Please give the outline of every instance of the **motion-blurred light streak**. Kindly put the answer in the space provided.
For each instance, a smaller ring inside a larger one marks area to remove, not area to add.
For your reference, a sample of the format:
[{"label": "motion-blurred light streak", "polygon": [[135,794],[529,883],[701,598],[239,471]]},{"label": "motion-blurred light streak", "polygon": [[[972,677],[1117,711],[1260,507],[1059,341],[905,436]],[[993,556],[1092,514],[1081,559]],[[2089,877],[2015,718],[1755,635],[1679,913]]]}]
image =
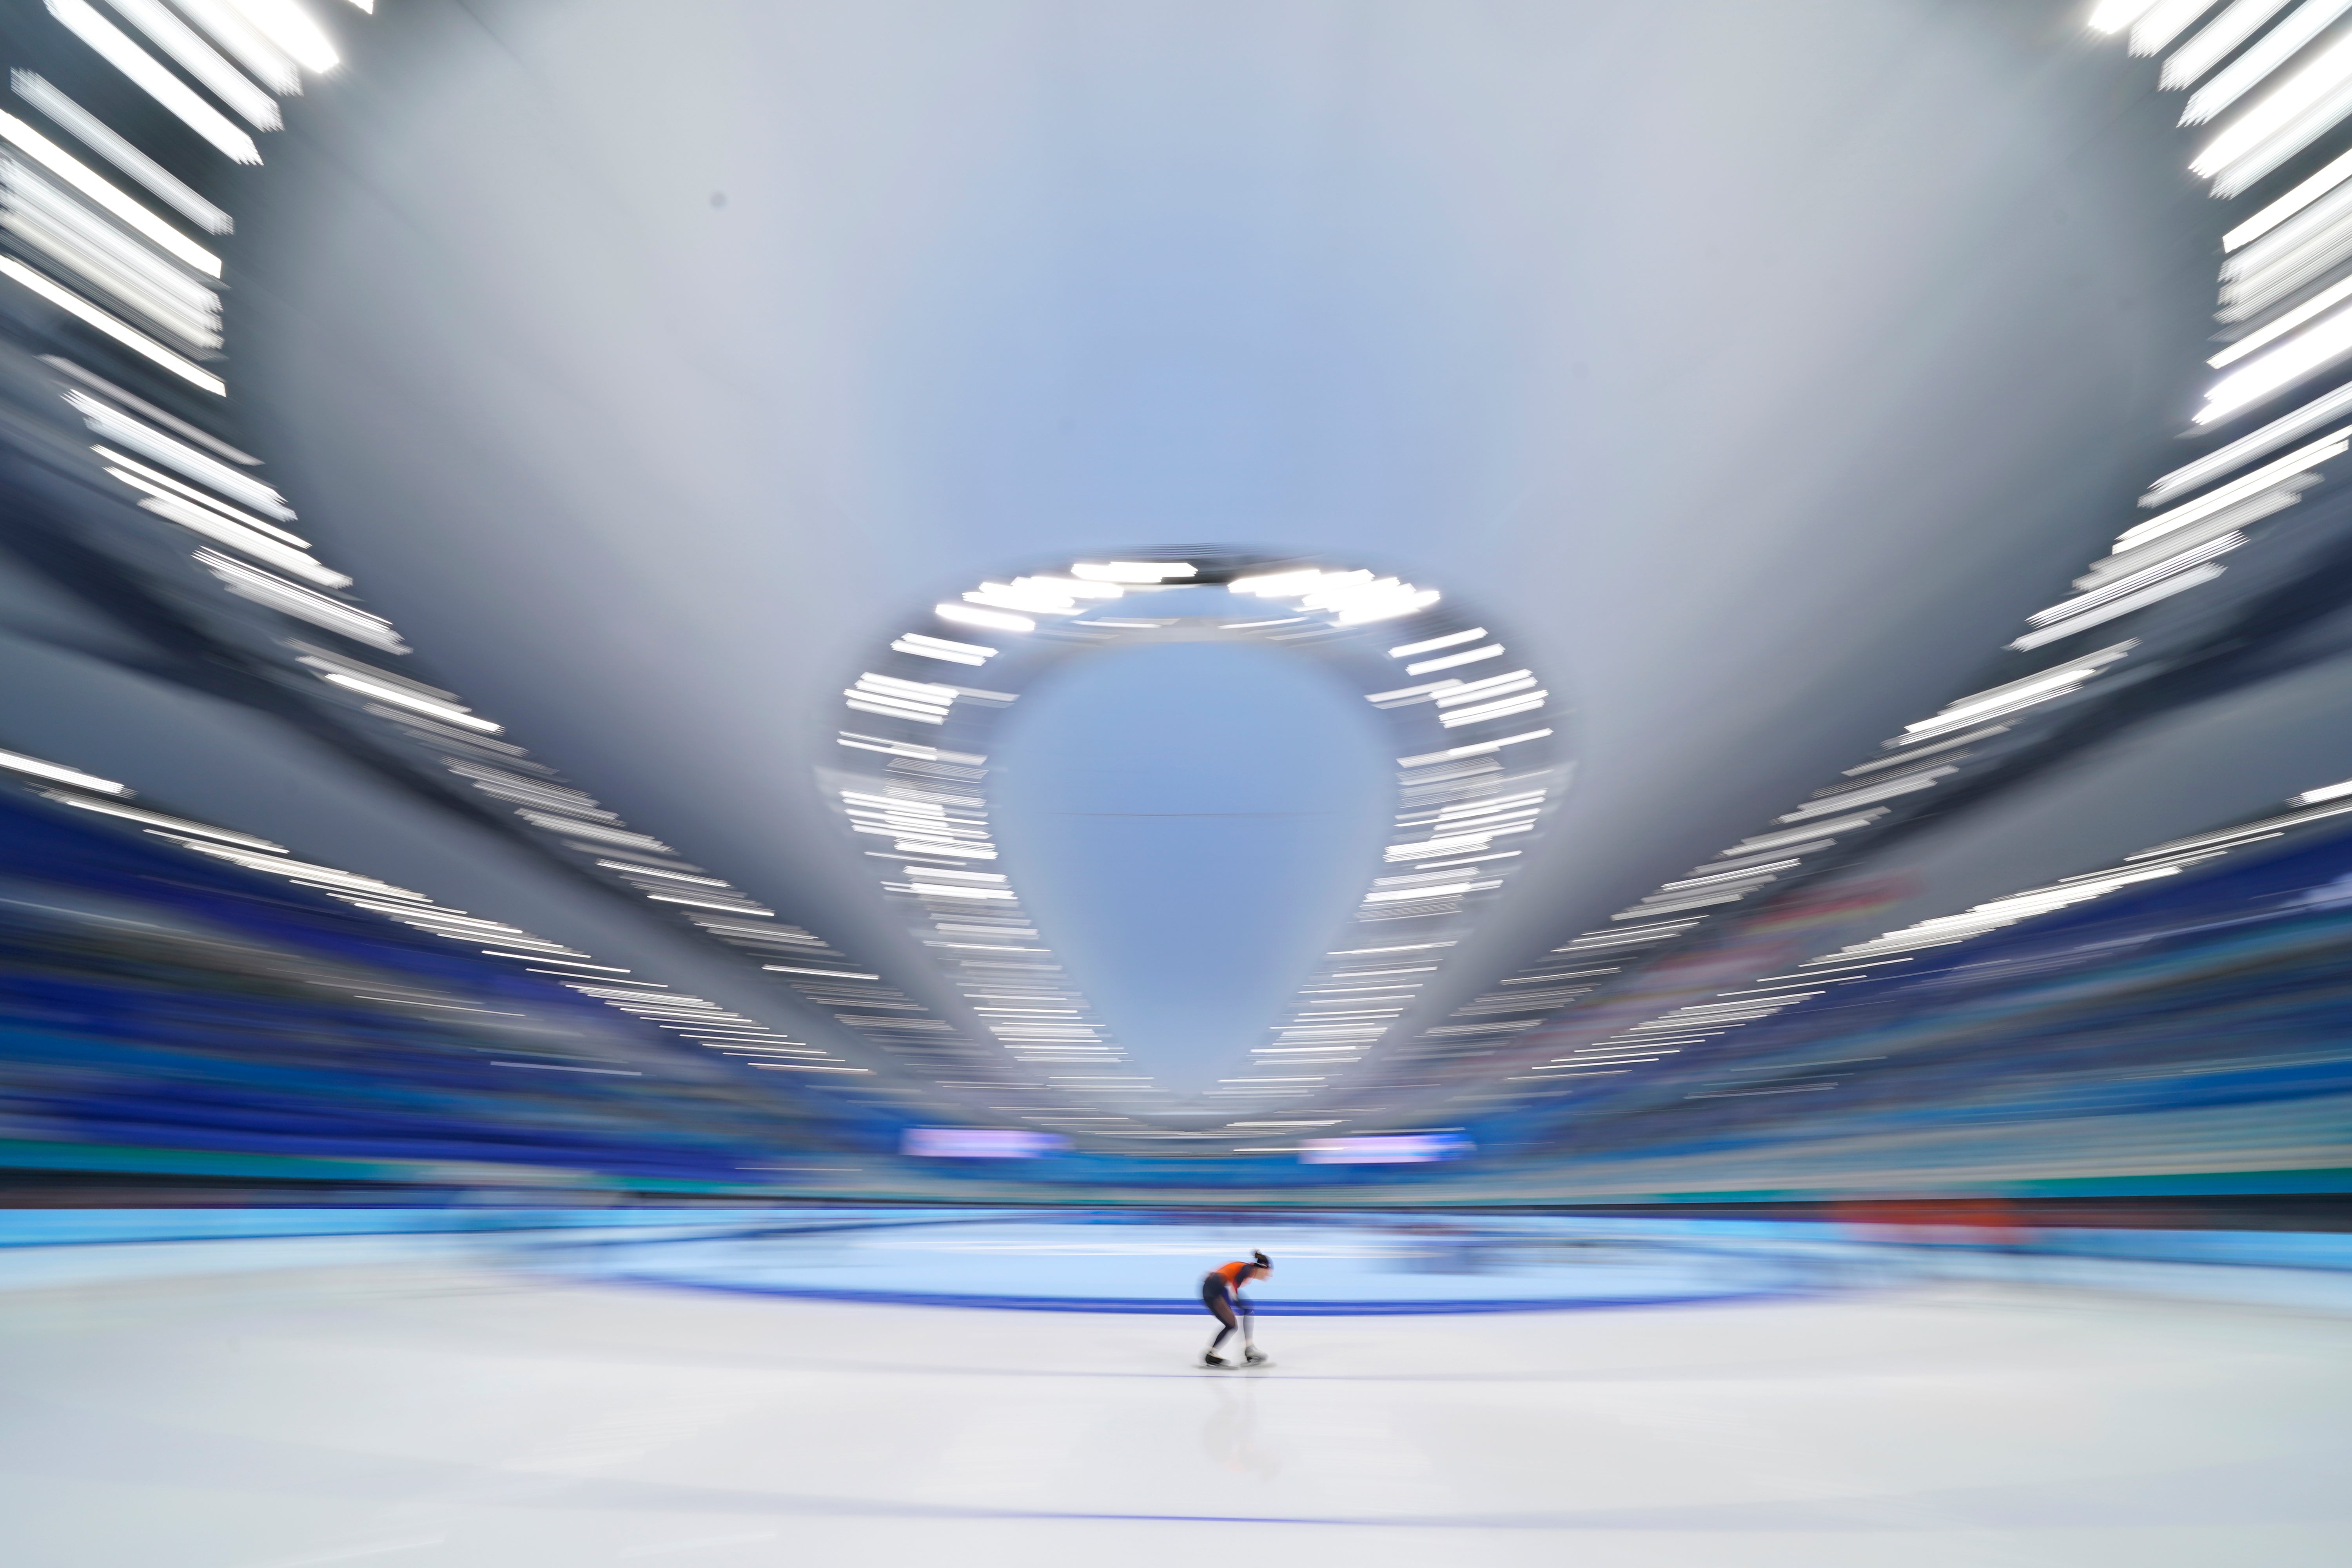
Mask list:
[{"label": "motion-blurred light streak", "polygon": [[2138,643],[2134,639],[2075,658],[2059,666],[1956,700],[1930,718],[1910,724],[1889,744],[1900,744],[1933,737],[2074,693],[2112,664],[2127,657]]},{"label": "motion-blurred light streak", "polygon": [[[2232,253],[2263,238],[2341,186],[2352,174],[2352,152],[2337,157],[2224,235],[2222,243],[2225,253]],[[2313,226],[2328,220],[2337,209],[2331,201],[2326,214],[2314,216]],[[2241,275],[2225,262],[2221,276],[2227,280]]]},{"label": "motion-blurred light streak", "polygon": [[0,769],[112,795],[128,795],[133,793],[126,784],[68,766],[11,752],[0,751]]},{"label": "motion-blurred light streak", "polygon": [[387,620],[208,549],[199,549],[193,557],[214,574],[229,592],[367,644],[399,654],[409,650]]},{"label": "motion-blurred light streak", "polygon": [[0,158],[0,225],[91,288],[157,325],[196,351],[208,352],[222,347],[218,293],[173,260],[32,171],[16,158]]},{"label": "motion-blurred light streak", "polygon": [[295,60],[251,24],[229,0],[175,0],[175,4],[221,48],[272,91],[286,96],[299,96],[303,87]]},{"label": "motion-blurred light streak", "polygon": [[339,668],[321,671],[320,679],[486,734],[503,733],[502,727],[455,704],[436,701],[385,679],[363,678]]},{"label": "motion-blurred light streak", "polygon": [[0,257],[1,275],[194,386],[216,395],[226,395],[226,384],[222,378],[11,258]]},{"label": "motion-blurred light streak", "polygon": [[2135,56],[2148,56],[2158,52],[2212,7],[2216,0],[2158,0],[2132,24],[2128,45],[2129,52]]},{"label": "motion-blurred light streak", "polygon": [[2099,0],[2084,23],[2088,27],[2102,34],[2114,34],[2129,26],[2157,4],[2158,0]]},{"label": "motion-blurred light streak", "polygon": [[2340,308],[2215,383],[2207,392],[2205,404],[2193,417],[2197,425],[2211,425],[2270,398],[2323,371],[2352,349],[2352,311]]},{"label": "motion-blurred light streak", "polygon": [[213,94],[259,130],[281,130],[283,121],[274,99],[247,78],[170,10],[155,0],[109,0],[109,4]]},{"label": "motion-blurred light streak", "polygon": [[[11,72],[12,90],[81,142],[207,232],[217,235],[234,231],[231,216],[203,196],[35,72],[15,70]],[[112,214],[209,277],[221,277],[218,258],[181,237],[100,178],[90,174],[90,184],[69,175],[66,176]],[[6,124],[22,124],[2,116]]]},{"label": "motion-blurred light streak", "polygon": [[208,142],[236,163],[257,165],[263,162],[258,149],[250,135],[232,122],[90,6],[86,0],[46,0],[50,14],[107,61]]},{"label": "motion-blurred light streak", "polygon": [[[2189,99],[2179,121],[2183,126],[2206,123],[2278,71],[2351,5],[2352,0],[2304,0],[2292,14]],[[2265,134],[2318,99],[2334,79],[2331,67],[2321,68],[2325,55],[2248,113],[2269,110],[2246,140]],[[2191,163],[2198,174],[2210,172]]]},{"label": "motion-blurred light streak", "polygon": [[94,445],[91,449],[109,464],[108,473],[151,494],[173,496],[205,508],[234,524],[295,549],[308,551],[310,542],[277,525],[249,514],[214,495],[106,447]]},{"label": "motion-blurred light streak", "polygon": [[83,416],[87,428],[106,439],[121,444],[202,485],[280,522],[296,521],[296,514],[276,489],[77,388],[65,394],[64,400]]},{"label": "motion-blurred light streak", "polygon": [[277,47],[314,73],[324,74],[341,64],[339,54],[326,32],[297,0],[230,0],[237,11]]},{"label": "motion-blurred light streak", "polygon": [[1485,647],[1425,660],[1421,660],[1406,665],[1406,674],[1414,676],[1500,657],[1507,651],[1501,644],[1491,644]]},{"label": "motion-blurred light streak", "polygon": [[[2220,577],[2227,569],[2220,564],[2205,563],[2180,570],[2174,566],[2162,580],[2132,592],[2115,590],[2120,596],[2095,595],[2106,601],[2012,640],[2007,647],[2022,652],[2063,639]],[[2243,536],[2233,533],[2216,542],[2216,548],[2197,552],[2204,555],[2244,542]]]},{"label": "motion-blurred light streak", "polygon": [[2289,4],[2291,0],[2235,0],[2166,59],[2159,80],[2163,88],[2178,89],[2191,86]]}]

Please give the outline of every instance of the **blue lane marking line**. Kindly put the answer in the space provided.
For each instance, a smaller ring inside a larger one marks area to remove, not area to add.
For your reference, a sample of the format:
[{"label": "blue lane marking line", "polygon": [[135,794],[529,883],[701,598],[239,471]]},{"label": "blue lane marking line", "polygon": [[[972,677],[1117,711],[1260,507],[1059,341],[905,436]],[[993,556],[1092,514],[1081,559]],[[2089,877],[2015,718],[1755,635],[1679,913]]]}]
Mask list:
[{"label": "blue lane marking line", "polygon": [[1572,1222],[1402,1224],[1353,1215],[1297,1229],[1244,1219],[1115,1220],[995,1214],[960,1222],[796,1227],[790,1233],[583,1238],[543,1248],[540,1261],[571,1279],[827,1301],[1010,1310],[1202,1316],[1196,1284],[1206,1268],[1262,1241],[1277,1255],[1276,1279],[1253,1293],[1256,1311],[1269,1317],[1361,1317],[1564,1310],[1758,1300],[1818,1294],[1826,1281],[1818,1265],[1759,1253],[1751,1245],[1700,1247],[1682,1238],[1599,1237]]},{"label": "blue lane marking line", "polygon": [[[1198,1300],[993,1295],[788,1286],[622,1271],[600,1277],[607,1282],[851,1303],[908,1305],[1011,1310],[1118,1314],[1207,1316]],[[1795,1299],[1807,1291],[1755,1291],[1620,1297],[1510,1298],[1258,1302],[1255,1313],[1261,1317],[1328,1317],[1487,1314],[1744,1302]]]}]

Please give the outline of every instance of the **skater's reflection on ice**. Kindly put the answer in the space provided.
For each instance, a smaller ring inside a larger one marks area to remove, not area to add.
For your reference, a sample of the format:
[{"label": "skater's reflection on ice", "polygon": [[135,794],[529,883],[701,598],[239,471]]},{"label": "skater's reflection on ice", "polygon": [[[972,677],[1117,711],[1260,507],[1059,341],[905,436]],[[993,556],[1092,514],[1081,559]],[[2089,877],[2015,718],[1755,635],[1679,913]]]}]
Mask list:
[{"label": "skater's reflection on ice", "polygon": [[1202,1426],[1201,1439],[1203,1454],[1219,1468],[1262,1480],[1272,1480],[1279,1475],[1282,1468],[1271,1446],[1265,1440],[1259,1419],[1257,1390],[1246,1380],[1210,1379],[1215,1406]]}]

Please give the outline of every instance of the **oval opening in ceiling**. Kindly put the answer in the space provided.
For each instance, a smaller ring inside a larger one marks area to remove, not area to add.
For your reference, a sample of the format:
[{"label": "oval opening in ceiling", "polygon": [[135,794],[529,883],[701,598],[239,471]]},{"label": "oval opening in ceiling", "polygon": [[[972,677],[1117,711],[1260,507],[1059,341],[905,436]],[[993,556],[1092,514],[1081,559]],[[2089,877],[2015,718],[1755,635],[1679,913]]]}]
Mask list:
[{"label": "oval opening in ceiling", "polygon": [[1131,1057],[1126,1070],[1150,1074],[1179,1097],[1204,1092],[1268,1041],[1294,990],[1339,934],[1361,895],[1361,868],[1378,855],[1394,797],[1392,767],[1376,716],[1329,670],[1297,654],[1239,641],[1130,645],[1071,660],[1030,689],[1006,723],[992,758],[998,839],[1023,871],[1024,900],[1040,931]]}]

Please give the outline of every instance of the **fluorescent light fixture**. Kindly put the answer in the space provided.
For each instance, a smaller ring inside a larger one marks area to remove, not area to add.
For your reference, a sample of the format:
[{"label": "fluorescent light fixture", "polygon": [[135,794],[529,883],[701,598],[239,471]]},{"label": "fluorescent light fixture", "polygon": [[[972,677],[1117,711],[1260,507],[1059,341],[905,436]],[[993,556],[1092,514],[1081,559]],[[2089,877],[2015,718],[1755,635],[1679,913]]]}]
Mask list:
[{"label": "fluorescent light fixture", "polygon": [[2168,89],[2184,89],[2198,79],[2288,4],[2290,0],[2238,0],[2166,59],[2159,79],[2160,86]]},{"label": "fluorescent light fixture", "polygon": [[[124,445],[221,494],[231,496],[269,517],[290,521],[296,517],[277,491],[257,479],[218,462],[77,389],[67,392],[64,400],[82,415],[91,432]],[[92,448],[118,462],[121,458],[101,447]],[[295,535],[281,534],[289,542],[308,543]]]},{"label": "fluorescent light fixture", "polygon": [[1310,591],[1325,575],[1319,569],[1305,568],[1234,579],[1227,585],[1231,591],[1260,596],[1292,596]]},{"label": "fluorescent light fixture", "polygon": [[7,209],[0,223],[87,285],[125,305],[196,350],[215,351],[222,347],[219,293],[100,216],[79,199],[26,166],[12,165],[6,180]]},{"label": "fluorescent light fixture", "polygon": [[273,91],[284,95],[299,95],[303,89],[295,60],[259,32],[229,0],[175,0],[176,6],[198,25],[214,41]]},{"label": "fluorescent light fixture", "polygon": [[1957,772],[1956,766],[1948,764],[1846,790],[1805,805],[1774,819],[1779,822],[1801,821],[1810,817],[1847,810],[1859,805],[1933,787],[1942,779]]},{"label": "fluorescent light fixture", "polygon": [[0,751],[0,768],[111,795],[128,795],[132,793],[127,785],[69,767],[11,752]]},{"label": "fluorescent light fixture", "polygon": [[1337,605],[1336,623],[1342,626],[1361,625],[1415,613],[1439,601],[1441,595],[1437,590],[1417,590],[1404,584],[1398,592],[1354,596]]},{"label": "fluorescent light fixture", "polygon": [[2232,324],[2252,320],[2337,267],[2347,248],[2347,233],[2352,231],[2352,189],[2340,189],[2221,264],[2219,321]]},{"label": "fluorescent light fixture", "polygon": [[1014,632],[1029,632],[1035,630],[1035,622],[1028,617],[1002,611],[985,609],[971,605],[941,603],[934,606],[934,612],[941,620]]},{"label": "fluorescent light fixture", "polygon": [[919,682],[867,672],[859,677],[858,685],[891,694],[917,699],[928,705],[943,707],[952,702],[958,694],[956,688],[931,683]]},{"label": "fluorescent light fixture", "polygon": [[311,557],[226,518],[217,512],[162,490],[159,487],[121,468],[109,468],[109,475],[148,493],[149,498],[137,503],[142,509],[177,523],[204,537],[324,586],[340,589],[352,586],[351,577],[326,567]]},{"label": "fluorescent light fixture", "polygon": [[1549,695],[1547,690],[1538,690],[1475,707],[1443,713],[1439,721],[1444,728],[1453,729],[1497,718],[1537,710],[1544,706]]},{"label": "fluorescent light fixture", "polygon": [[[52,354],[39,355],[41,362],[55,371],[103,395],[123,408],[131,409],[246,468],[259,467],[260,459],[245,453],[201,429],[150,404],[69,360]],[[289,542],[307,546],[308,542],[292,534],[282,534]]]},{"label": "fluorescent light fixture", "polygon": [[1001,651],[995,647],[908,633],[895,640],[891,645],[894,649],[921,656],[979,666]]},{"label": "fluorescent light fixture", "polygon": [[1369,904],[1449,897],[1500,886],[1499,880],[1465,882],[1454,882],[1429,887],[1395,889],[1368,893],[1361,901]]},{"label": "fluorescent light fixture", "polygon": [[252,137],[213,107],[90,6],[86,0],[46,0],[50,14],[108,61],[215,147],[237,163],[258,165],[263,160]]},{"label": "fluorescent light fixture", "polygon": [[1504,646],[1498,643],[1460,653],[1412,663],[1406,666],[1406,674],[1415,676],[1502,656],[1506,650]]},{"label": "fluorescent light fixture", "polygon": [[274,131],[282,128],[282,120],[274,99],[247,77],[157,0],[110,0],[111,5],[215,95],[258,128]]},{"label": "fluorescent light fixture", "polygon": [[[2170,563],[2148,570],[2160,575],[2152,584],[2110,597],[2109,588],[2082,596],[2084,601],[2105,600],[2066,618],[2053,621],[2005,645],[2012,650],[2026,651],[2061,639],[2219,578],[2227,568],[2212,563],[2188,565],[2185,558],[2220,553],[2245,542],[2244,535],[2234,532],[2178,558],[2187,569]],[[2130,578],[2112,586],[2118,588]]]},{"label": "fluorescent light fixture", "polygon": [[[224,273],[220,258],[185,237],[21,120],[0,111],[0,136],[156,246],[201,274],[218,280]],[[58,109],[79,118],[102,136],[113,137],[37,77],[17,81],[17,90],[71,129],[77,128],[66,118],[56,114]]]},{"label": "fluorescent light fixture", "polygon": [[1197,575],[1197,567],[1184,563],[1145,563],[1127,562],[1081,563],[1071,565],[1070,575],[1081,580],[1094,583],[1132,584],[1156,584],[1171,579],[1191,578]]},{"label": "fluorescent light fixture", "polygon": [[2291,798],[2289,805],[2298,806],[2314,805],[2352,795],[2352,780],[2347,780],[2309,790]]},{"label": "fluorescent light fixture", "polygon": [[2147,56],[2158,52],[2212,6],[2216,0],[2158,0],[2134,23],[2129,43],[2130,55]]},{"label": "fluorescent light fixture", "polygon": [[365,679],[338,670],[322,672],[320,679],[469,729],[490,734],[503,733],[502,727],[471,713],[465,709],[436,701],[391,684]]},{"label": "fluorescent light fixture", "polygon": [[2189,99],[2179,122],[2183,126],[2206,123],[2278,69],[2347,9],[2347,0],[2305,0],[2284,22],[2242,55]]},{"label": "fluorescent light fixture", "polygon": [[340,57],[323,30],[295,0],[231,0],[238,11],[274,45],[314,73],[325,73],[340,64]]},{"label": "fluorescent light fixture", "polygon": [[1407,768],[1416,768],[1491,753],[1503,748],[1551,735],[1554,731],[1546,728],[1527,731],[1496,741],[1454,747],[1444,751],[1398,759],[1399,765]]},{"label": "fluorescent light fixture", "polygon": [[2223,236],[2224,253],[2233,252],[2255,241],[2352,177],[2352,153],[2344,153]]},{"label": "fluorescent light fixture", "polygon": [[161,487],[162,490],[198,504],[251,530],[297,549],[309,549],[309,541],[229,505],[212,494],[184,482],[106,447],[94,445],[92,449],[111,466],[148,482],[145,488]]},{"label": "fluorescent light fixture", "polygon": [[2347,426],[2309,444],[2255,470],[2125,531],[2116,538],[2115,551],[2122,552],[2200,521],[2293,477],[2352,450],[2352,426]]},{"label": "fluorescent light fixture", "polygon": [[1661,884],[1661,891],[1678,890],[1727,881],[1769,877],[1772,873],[1801,864],[1798,858],[1783,858],[1762,864]]},{"label": "fluorescent light fixture", "polygon": [[1862,828],[1889,814],[1887,807],[1874,809],[1827,822],[1814,823],[1789,831],[1771,833],[1745,839],[1720,853],[1722,858],[1769,851],[1811,837],[1832,836]]},{"label": "fluorescent light fixture", "polygon": [[1596,1056],[1577,1060],[1538,1065],[1530,1068],[1531,1072],[1543,1073],[1559,1072],[1569,1069],[1586,1068],[1600,1065],[1642,1064],[1661,1059],[1657,1055],[1642,1054],[1627,1056]]},{"label": "fluorescent light fixture", "polygon": [[924,710],[896,704],[890,704],[853,695],[846,700],[845,706],[853,710],[936,724],[944,722],[944,715],[935,710]]},{"label": "fluorescent light fixture", "polygon": [[[2036,696],[2073,685],[2095,672],[2095,667],[2069,667],[2045,672],[1969,700],[1945,710],[1939,717],[1950,717],[1996,707],[2014,699]],[[1932,720],[1906,726],[1906,732],[1923,729],[1933,723]]]},{"label": "fluorescent light fixture", "polygon": [[962,595],[963,603],[1001,610],[1034,614],[1072,615],[1080,610],[1079,599],[1118,598],[1124,593],[1118,587],[1076,579],[1044,576],[1020,576],[1008,583],[988,581]]},{"label": "fluorescent light fixture", "polygon": [[2179,492],[2193,489],[2220,476],[2225,474],[2352,409],[2352,384],[2345,384],[2237,440],[2160,477],[2138,500],[2143,509],[2157,507]]},{"label": "fluorescent light fixture", "polygon": [[1486,628],[1475,627],[1418,642],[1390,648],[1387,653],[1391,658],[1404,658],[1477,640],[1487,636]]},{"label": "fluorescent light fixture", "polygon": [[1537,681],[1531,671],[1523,668],[1465,682],[1450,680],[1433,698],[1433,707],[1443,710],[1497,697],[1534,686]]},{"label": "fluorescent light fixture", "polygon": [[2221,369],[2256,352],[2301,327],[2352,296],[2352,278],[2347,278],[2210,356],[2207,362],[2211,368]]},{"label": "fluorescent light fixture", "polygon": [[[2352,75],[2352,39],[2343,39],[2324,51],[2244,112],[2199,151],[2189,165],[2192,173],[2210,178],[2249,158],[2267,142],[2294,132],[2306,114],[2326,103],[2329,95]],[[2325,0],[2324,5],[2307,5],[2305,9],[2343,10],[2351,0]]]},{"label": "fluorescent light fixture", "polygon": [[42,790],[46,797],[69,806],[134,821],[175,832],[212,838],[269,853],[285,853],[285,847],[260,838],[120,804],[116,801],[98,800],[58,791]]},{"label": "fluorescent light fixture", "polygon": [[[595,863],[601,868],[615,870],[625,876],[638,875],[654,877],[726,890],[730,885],[721,879],[695,876],[667,868],[644,865],[630,861],[618,861],[600,858]],[[482,775],[462,768],[456,771],[475,778]]]},{"label": "fluorescent light fixture", "polygon": [[2352,310],[2340,309],[2217,382],[2206,394],[2206,405],[2193,416],[2195,425],[2210,425],[2259,402],[2313,374],[2352,349]]},{"label": "fluorescent light fixture", "polygon": [[[337,886],[379,897],[412,900],[406,903],[371,905],[405,919],[446,913],[424,903],[422,895],[377,879],[312,864],[276,858],[218,844],[189,843],[188,847],[235,864],[317,883]],[[503,931],[513,931],[515,928],[500,927]]]},{"label": "fluorescent light fixture", "polygon": [[2086,23],[2091,30],[2106,35],[2112,35],[2130,26],[2153,6],[2157,0],[2099,0]]},{"label": "fluorescent light fixture", "polygon": [[[229,215],[202,196],[34,72],[12,71],[14,90],[102,157],[208,232],[218,235],[231,232],[234,226]],[[110,197],[95,197],[114,212],[113,201],[120,201],[140,216],[124,218],[145,234],[152,224],[197,253],[206,255],[117,192]],[[215,258],[209,268],[192,262],[210,276],[220,277],[219,263]]]},{"label": "fluorescent light fixture", "polygon": [[194,385],[216,395],[226,395],[226,384],[221,378],[64,289],[11,258],[0,257],[0,274]]},{"label": "fluorescent light fixture", "polygon": [[2126,657],[2138,645],[2137,638],[2084,655],[2061,666],[1961,699],[1930,718],[1906,726],[1903,734],[1887,742],[1893,746],[1953,731],[2073,693],[2109,665]]}]

